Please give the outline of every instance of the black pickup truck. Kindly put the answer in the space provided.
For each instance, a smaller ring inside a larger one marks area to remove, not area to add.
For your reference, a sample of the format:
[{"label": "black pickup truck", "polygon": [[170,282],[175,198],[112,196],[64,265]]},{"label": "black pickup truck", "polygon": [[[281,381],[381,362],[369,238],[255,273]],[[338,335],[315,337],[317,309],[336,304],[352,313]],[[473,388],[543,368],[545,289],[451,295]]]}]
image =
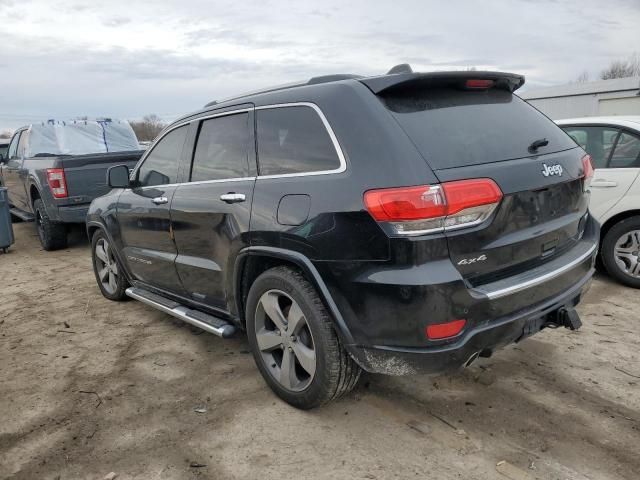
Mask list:
[{"label": "black pickup truck", "polygon": [[92,200],[107,193],[110,189],[106,184],[106,172],[109,167],[124,164],[133,168],[142,154],[135,135],[129,124],[125,122],[107,120],[103,121],[48,122],[18,128],[12,138],[6,155],[0,154],[0,183],[8,189],[12,215],[27,221],[35,221],[40,241],[45,251],[66,248],[68,224],[83,223],[89,206]]}]

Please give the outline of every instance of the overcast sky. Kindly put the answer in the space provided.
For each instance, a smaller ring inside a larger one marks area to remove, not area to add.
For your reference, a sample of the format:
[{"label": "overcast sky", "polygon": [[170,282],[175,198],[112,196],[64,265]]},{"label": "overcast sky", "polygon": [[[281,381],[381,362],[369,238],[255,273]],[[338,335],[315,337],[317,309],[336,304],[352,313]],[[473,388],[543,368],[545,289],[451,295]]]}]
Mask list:
[{"label": "overcast sky", "polygon": [[398,63],[409,62],[415,70],[462,69],[471,66],[526,74],[528,87],[567,83],[586,69],[593,77],[613,59],[625,58],[640,47],[640,0],[490,0],[408,1],[359,0],[287,1],[265,0],[113,0],[85,2],[80,0],[0,0],[0,130],[50,118],[68,118],[84,115],[134,119],[153,112],[168,120],[196,109],[211,100],[254,89],[330,73],[379,74]]}]

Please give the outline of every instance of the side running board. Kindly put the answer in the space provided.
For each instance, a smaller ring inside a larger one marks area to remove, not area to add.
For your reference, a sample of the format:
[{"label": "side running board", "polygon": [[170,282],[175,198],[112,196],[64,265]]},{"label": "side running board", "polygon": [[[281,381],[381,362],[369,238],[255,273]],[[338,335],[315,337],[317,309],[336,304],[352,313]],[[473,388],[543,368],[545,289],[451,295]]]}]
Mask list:
[{"label": "side running board", "polygon": [[224,320],[200,311],[194,310],[171,300],[161,296],[140,288],[131,287],[126,290],[126,295],[182,320],[190,324],[223,338],[230,338],[235,332],[237,328]]},{"label": "side running board", "polygon": [[28,212],[26,212],[16,208],[10,208],[10,213],[19,218],[23,221],[28,222],[30,222],[34,221],[35,217],[34,215]]}]

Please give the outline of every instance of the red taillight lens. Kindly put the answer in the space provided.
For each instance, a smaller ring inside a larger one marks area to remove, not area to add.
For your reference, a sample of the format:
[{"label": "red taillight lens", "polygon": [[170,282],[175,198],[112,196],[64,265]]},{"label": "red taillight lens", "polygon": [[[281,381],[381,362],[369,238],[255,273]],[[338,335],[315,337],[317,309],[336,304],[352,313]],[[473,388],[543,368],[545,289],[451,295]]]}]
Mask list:
[{"label": "red taillight lens", "polygon": [[48,183],[54,198],[66,198],[68,195],[64,171],[63,169],[47,169],[47,177]]},{"label": "red taillight lens", "polygon": [[389,223],[397,234],[421,234],[475,225],[487,219],[502,198],[502,192],[493,180],[484,178],[447,182],[440,185],[431,185],[373,190],[365,192],[364,199],[365,206],[376,221]]},{"label": "red taillight lens", "polygon": [[449,322],[445,323],[428,325],[426,329],[426,335],[428,339],[434,340],[448,338],[453,337],[459,334],[463,329],[466,323],[466,319],[459,319]]},{"label": "red taillight lens", "polygon": [[447,214],[450,215],[471,207],[475,207],[495,203],[499,201],[502,197],[502,192],[496,183],[490,179],[472,179],[467,180],[448,182],[443,184],[448,207]]},{"label": "red taillight lens", "polygon": [[491,88],[494,84],[494,80],[480,79],[468,79],[465,83],[466,89],[487,89]]},{"label": "red taillight lens", "polygon": [[364,198],[365,204],[373,217],[378,221],[397,221],[422,219],[442,216],[446,215],[446,205],[441,186],[426,186],[394,188],[366,191]]},{"label": "red taillight lens", "polygon": [[583,173],[583,189],[585,192],[589,189],[592,179],[594,175],[594,169],[591,155],[588,154],[582,157]]},{"label": "red taillight lens", "polygon": [[589,178],[593,177],[594,173],[594,169],[591,156],[587,154],[587,155],[583,156],[582,160],[583,168],[583,175],[585,178]]}]

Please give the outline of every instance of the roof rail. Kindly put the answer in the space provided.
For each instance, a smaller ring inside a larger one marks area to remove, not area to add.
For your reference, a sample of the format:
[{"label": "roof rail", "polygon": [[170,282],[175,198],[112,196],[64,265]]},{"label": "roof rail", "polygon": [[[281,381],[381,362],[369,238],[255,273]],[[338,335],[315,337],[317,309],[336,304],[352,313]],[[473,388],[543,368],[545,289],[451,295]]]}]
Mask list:
[{"label": "roof rail", "polygon": [[290,88],[308,85],[314,85],[333,82],[343,80],[366,78],[360,75],[350,74],[330,74],[332,75],[317,76],[312,78],[305,82],[296,82],[267,88],[249,92],[220,100],[215,100],[210,102],[205,105],[205,108],[216,105],[216,104],[239,99],[253,95],[273,92]]}]

